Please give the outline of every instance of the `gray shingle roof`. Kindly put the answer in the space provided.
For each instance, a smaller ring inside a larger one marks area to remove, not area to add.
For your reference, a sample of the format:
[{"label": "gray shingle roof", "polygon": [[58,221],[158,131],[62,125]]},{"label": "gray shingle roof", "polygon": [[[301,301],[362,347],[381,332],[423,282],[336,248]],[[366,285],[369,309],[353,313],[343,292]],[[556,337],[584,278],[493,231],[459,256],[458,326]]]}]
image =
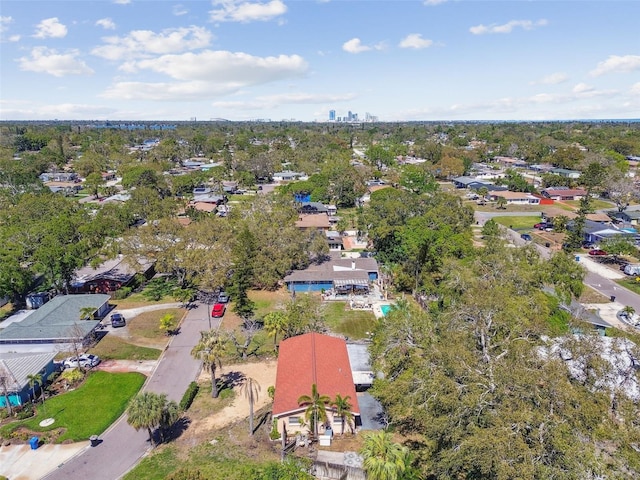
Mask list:
[{"label": "gray shingle roof", "polygon": [[[91,307],[97,310],[110,300],[109,295],[97,294],[87,294],[85,295],[69,295],[56,297],[41,307],[35,312],[21,322],[13,323],[0,331],[0,344],[6,341],[29,340],[54,340],[71,339],[78,336],[78,333],[83,332],[85,336],[97,326],[100,321],[94,320],[80,320],[80,309]],[[74,332],[76,324],[81,332]]]}]

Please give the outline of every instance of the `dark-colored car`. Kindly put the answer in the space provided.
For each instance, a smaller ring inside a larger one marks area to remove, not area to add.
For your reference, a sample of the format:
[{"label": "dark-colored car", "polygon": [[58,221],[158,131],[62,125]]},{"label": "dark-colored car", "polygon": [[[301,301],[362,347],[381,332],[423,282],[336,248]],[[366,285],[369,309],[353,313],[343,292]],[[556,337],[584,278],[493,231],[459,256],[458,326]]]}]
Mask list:
[{"label": "dark-colored car", "polygon": [[591,256],[604,256],[608,255],[606,251],[599,249],[593,249],[588,252],[588,254]]},{"label": "dark-colored car", "polygon": [[531,235],[526,233],[522,233],[524,234],[521,234],[521,238],[526,241],[531,241],[532,239]]},{"label": "dark-colored car", "polygon": [[218,318],[223,317],[225,313],[226,307],[226,305],[222,303],[217,303],[213,306],[211,314],[213,318]]},{"label": "dark-colored car", "polygon": [[122,314],[116,313],[112,315],[111,316],[111,323],[112,327],[116,328],[119,327],[124,327],[126,324],[126,320],[125,318]]}]

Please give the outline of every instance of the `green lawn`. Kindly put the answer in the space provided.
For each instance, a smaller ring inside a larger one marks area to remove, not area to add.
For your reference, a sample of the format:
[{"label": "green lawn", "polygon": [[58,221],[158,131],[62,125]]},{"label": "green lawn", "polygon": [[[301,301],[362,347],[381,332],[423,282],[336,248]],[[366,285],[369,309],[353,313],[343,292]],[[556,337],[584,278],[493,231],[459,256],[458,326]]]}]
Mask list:
[{"label": "green lawn", "polygon": [[[617,280],[616,281],[617,283],[626,288],[637,294],[640,294],[640,281],[636,281],[636,279],[634,278],[625,278]],[[636,278],[640,278],[640,277],[636,277]]]},{"label": "green lawn", "polygon": [[[616,209],[615,204],[611,202],[598,199],[591,199],[591,206],[594,210],[607,209]],[[580,201],[576,200],[564,200],[563,203],[570,205],[576,208],[576,209],[580,207]],[[560,205],[562,204],[558,204],[556,201],[556,204]]]},{"label": "green lawn", "polygon": [[[62,428],[64,432],[54,440],[58,444],[66,440],[77,441],[86,440],[92,435],[99,435],[107,429],[124,411],[129,401],[140,389],[144,383],[145,376],[138,373],[113,373],[97,371],[90,374],[86,381],[77,389],[56,396],[47,400],[44,406],[40,405],[36,416],[26,420],[7,425],[0,431],[4,437],[19,427],[23,426],[34,432],[42,432],[42,436],[46,437],[48,432]],[[47,418],[55,418],[55,423],[48,427],[40,427],[38,423]]]},{"label": "green lawn", "polygon": [[492,217],[496,222],[507,227],[511,227],[515,229],[521,229],[532,228],[536,223],[540,222],[540,218],[533,216],[502,216],[498,217]]},{"label": "green lawn", "polygon": [[156,340],[166,338],[166,332],[159,329],[160,318],[167,314],[173,315],[177,323],[183,318],[185,309],[173,308],[171,309],[155,310],[154,311],[144,312],[127,322],[128,328],[132,336]]},{"label": "green lawn", "polygon": [[161,350],[132,344],[118,337],[111,335],[107,335],[94,347],[90,349],[90,353],[98,355],[101,359],[106,360],[157,360],[161,354]]},{"label": "green lawn", "polygon": [[375,315],[371,311],[365,310],[346,310],[346,302],[327,302],[324,311],[327,324],[332,331],[345,335],[352,339],[361,339],[368,338],[366,332],[372,331],[376,321]]}]

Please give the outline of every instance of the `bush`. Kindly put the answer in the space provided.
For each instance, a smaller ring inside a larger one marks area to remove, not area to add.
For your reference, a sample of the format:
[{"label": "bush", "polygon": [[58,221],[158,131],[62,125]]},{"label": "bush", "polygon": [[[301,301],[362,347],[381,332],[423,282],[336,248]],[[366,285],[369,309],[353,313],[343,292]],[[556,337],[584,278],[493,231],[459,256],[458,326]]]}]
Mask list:
[{"label": "bush", "polygon": [[277,419],[274,418],[272,423],[272,427],[271,431],[269,435],[271,440],[277,440],[281,437],[281,433],[278,431],[277,424]]},{"label": "bush", "polygon": [[16,417],[20,420],[26,419],[32,417],[35,413],[32,404],[26,404],[16,413]]},{"label": "bush", "polygon": [[193,380],[189,385],[180,402],[179,406],[181,411],[185,411],[188,410],[192,403],[199,390],[198,384]]},{"label": "bush", "polygon": [[124,299],[129,296],[132,292],[132,288],[130,287],[122,287],[114,292],[113,295],[113,299],[116,300],[120,300]]}]

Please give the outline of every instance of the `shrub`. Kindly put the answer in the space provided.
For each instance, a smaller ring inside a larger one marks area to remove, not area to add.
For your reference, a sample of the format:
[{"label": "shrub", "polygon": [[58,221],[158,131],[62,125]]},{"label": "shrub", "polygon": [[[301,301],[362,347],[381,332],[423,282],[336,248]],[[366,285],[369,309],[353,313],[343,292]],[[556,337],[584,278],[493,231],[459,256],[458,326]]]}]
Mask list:
[{"label": "shrub", "polygon": [[26,404],[22,406],[22,408],[16,413],[16,417],[20,420],[26,419],[31,417],[35,414],[32,404]]},{"label": "shrub", "polygon": [[113,299],[116,300],[120,300],[124,299],[129,296],[132,292],[132,288],[130,287],[122,287],[114,292],[113,295]]},{"label": "shrub", "polygon": [[182,398],[179,405],[181,411],[185,411],[188,410],[192,403],[199,390],[198,384],[193,380],[189,385]]},{"label": "shrub", "polygon": [[277,424],[277,419],[274,418],[272,422],[272,428],[269,435],[271,440],[276,440],[280,438],[282,434],[278,431]]}]

